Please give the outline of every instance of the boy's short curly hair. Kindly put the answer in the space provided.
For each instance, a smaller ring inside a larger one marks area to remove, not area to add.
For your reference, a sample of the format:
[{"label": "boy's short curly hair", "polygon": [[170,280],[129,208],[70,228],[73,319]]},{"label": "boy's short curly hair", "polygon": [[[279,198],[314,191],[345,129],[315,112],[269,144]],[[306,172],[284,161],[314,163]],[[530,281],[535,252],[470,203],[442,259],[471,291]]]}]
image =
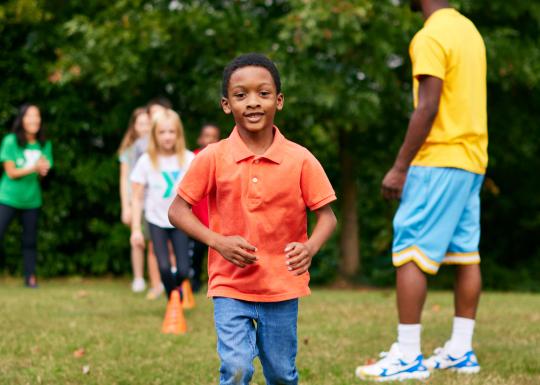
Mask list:
[{"label": "boy's short curly hair", "polygon": [[252,66],[263,67],[269,71],[274,81],[278,95],[281,91],[281,82],[279,72],[273,62],[269,58],[262,54],[256,53],[247,53],[239,56],[232,60],[225,68],[223,73],[222,88],[222,93],[223,97],[228,97],[228,87],[231,76],[235,70],[245,67]]}]

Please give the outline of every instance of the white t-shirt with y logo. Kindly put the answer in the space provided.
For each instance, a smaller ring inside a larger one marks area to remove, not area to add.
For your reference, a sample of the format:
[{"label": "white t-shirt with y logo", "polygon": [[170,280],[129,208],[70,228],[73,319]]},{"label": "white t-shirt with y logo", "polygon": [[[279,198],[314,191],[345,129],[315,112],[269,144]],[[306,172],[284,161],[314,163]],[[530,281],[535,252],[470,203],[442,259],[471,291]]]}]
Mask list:
[{"label": "white t-shirt with y logo", "polygon": [[158,156],[158,167],[154,168],[148,153],[143,154],[138,160],[131,174],[130,178],[131,182],[139,183],[145,186],[146,190],[144,206],[145,217],[148,222],[163,228],[173,228],[168,219],[168,210],[176,195],[176,189],[179,183],[182,179],[194,158],[194,154],[186,149],[184,157],[184,162],[181,166],[176,155],[166,156]]}]

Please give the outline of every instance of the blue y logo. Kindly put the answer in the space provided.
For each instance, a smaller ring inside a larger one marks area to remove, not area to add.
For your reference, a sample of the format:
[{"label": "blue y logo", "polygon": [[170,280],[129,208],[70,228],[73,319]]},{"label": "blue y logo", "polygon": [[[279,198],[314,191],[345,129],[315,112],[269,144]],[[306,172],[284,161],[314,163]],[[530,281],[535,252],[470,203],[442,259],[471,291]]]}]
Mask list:
[{"label": "blue y logo", "polygon": [[175,182],[179,179],[180,171],[177,171],[167,172],[164,171],[161,173],[167,185],[167,187],[165,192],[163,196],[163,198],[167,198],[171,197],[173,190]]}]

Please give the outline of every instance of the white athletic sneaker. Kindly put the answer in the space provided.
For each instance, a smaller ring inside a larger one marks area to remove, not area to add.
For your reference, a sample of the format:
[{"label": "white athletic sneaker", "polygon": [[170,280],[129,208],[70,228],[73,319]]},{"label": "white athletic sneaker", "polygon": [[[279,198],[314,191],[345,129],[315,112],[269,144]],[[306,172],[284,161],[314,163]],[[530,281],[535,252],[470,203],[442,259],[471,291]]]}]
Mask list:
[{"label": "white athletic sneaker", "polygon": [[403,355],[400,351],[397,343],[393,343],[389,352],[384,352],[380,354],[381,360],[373,364],[357,367],[355,373],[357,377],[363,380],[371,380],[379,382],[413,379],[427,379],[431,374],[423,364],[423,357],[421,354],[414,360],[406,363],[403,359]]},{"label": "white athletic sneaker", "polygon": [[469,374],[478,373],[481,369],[474,351],[470,351],[459,357],[454,357],[448,354],[448,349],[449,343],[447,342],[444,347],[435,349],[433,355],[424,361],[425,365],[429,370],[442,369],[447,369],[461,373],[465,373]]},{"label": "white athletic sneaker", "polygon": [[146,287],[146,284],[144,278],[136,278],[132,281],[131,288],[134,293],[139,293],[144,291]]}]

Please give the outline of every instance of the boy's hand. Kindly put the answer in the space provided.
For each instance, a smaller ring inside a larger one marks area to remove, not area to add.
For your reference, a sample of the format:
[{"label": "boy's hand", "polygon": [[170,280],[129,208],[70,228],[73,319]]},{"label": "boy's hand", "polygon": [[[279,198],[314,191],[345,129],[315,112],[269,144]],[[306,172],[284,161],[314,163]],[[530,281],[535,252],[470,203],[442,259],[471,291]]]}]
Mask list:
[{"label": "boy's hand", "polygon": [[132,247],[144,247],[145,243],[144,238],[144,236],[141,230],[136,230],[131,232],[130,243],[131,243]]},{"label": "boy's hand", "polygon": [[255,263],[258,258],[249,252],[255,252],[257,249],[243,238],[239,236],[224,236],[219,238],[213,248],[217,250],[225,259],[239,267],[243,268],[247,265]]},{"label": "boy's hand", "polygon": [[394,199],[400,199],[405,181],[406,181],[407,171],[392,167],[385,176],[382,183],[381,191],[384,198],[389,200]]},{"label": "boy's hand", "polygon": [[284,250],[286,254],[286,263],[290,272],[294,273],[294,275],[298,276],[307,272],[311,264],[312,258],[314,253],[310,249],[307,245],[302,243],[296,242],[292,242],[287,245]]}]

